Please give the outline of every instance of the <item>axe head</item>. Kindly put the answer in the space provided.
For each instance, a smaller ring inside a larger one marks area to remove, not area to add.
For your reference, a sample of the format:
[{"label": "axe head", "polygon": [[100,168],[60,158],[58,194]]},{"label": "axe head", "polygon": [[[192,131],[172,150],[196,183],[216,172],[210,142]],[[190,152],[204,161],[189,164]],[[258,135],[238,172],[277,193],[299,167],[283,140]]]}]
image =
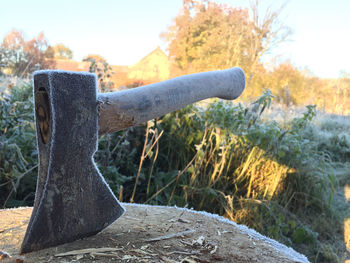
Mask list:
[{"label": "axe head", "polygon": [[99,172],[93,160],[93,156],[97,148],[98,132],[97,84],[95,75],[86,73],[77,73],[61,71],[39,71],[34,76],[34,90],[37,142],[39,153],[39,171],[33,212],[21,247],[21,254],[69,242],[92,235],[97,233],[112,223],[124,213],[124,209],[119,203]]}]

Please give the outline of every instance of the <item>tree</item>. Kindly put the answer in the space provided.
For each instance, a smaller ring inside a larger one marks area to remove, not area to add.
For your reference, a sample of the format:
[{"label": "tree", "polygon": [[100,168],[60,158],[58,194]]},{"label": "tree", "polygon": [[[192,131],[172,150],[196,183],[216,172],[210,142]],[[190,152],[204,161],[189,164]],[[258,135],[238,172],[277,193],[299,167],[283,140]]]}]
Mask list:
[{"label": "tree", "polygon": [[278,17],[282,9],[275,11],[268,10],[265,16],[261,19],[258,13],[258,7],[257,2],[251,6],[251,10],[231,7],[231,6],[219,4],[208,0],[184,0],[182,9],[179,15],[175,18],[173,23],[166,32],[161,35],[168,43],[169,56],[183,73],[190,73],[207,70],[223,69],[235,66],[240,66],[245,70],[247,77],[247,81],[251,83],[252,79],[257,71],[261,71],[261,57],[267,52],[286,39],[291,31],[278,21]]},{"label": "tree", "polygon": [[71,59],[73,58],[73,54],[72,50],[65,46],[66,45],[60,44],[58,44],[56,45],[48,48],[52,49],[53,54],[55,59]]},{"label": "tree", "polygon": [[85,57],[84,57],[82,61],[88,62],[92,62],[92,61],[101,63],[105,63],[107,62],[105,58],[99,55],[95,54],[91,54],[89,55]]},{"label": "tree", "polygon": [[[173,25],[169,27],[167,32],[161,35],[168,41],[169,56],[184,73],[190,73],[207,70],[226,68],[227,64],[234,65],[239,64],[241,52],[237,50],[243,46],[234,44],[242,33],[242,29],[248,25],[248,14],[246,10],[232,9],[228,9],[215,3],[206,1],[194,1],[184,0],[182,12],[175,18]],[[240,23],[240,28],[236,25]]]},{"label": "tree", "polygon": [[5,58],[6,54],[6,50],[4,50],[0,45],[0,75],[1,77],[4,73],[3,74],[2,69],[6,66],[5,62],[6,64]]},{"label": "tree", "polygon": [[13,30],[5,36],[3,40],[1,45],[3,61],[6,67],[10,69],[13,75],[18,75],[25,70],[28,61],[24,52],[24,45],[25,41],[22,32],[15,30]]},{"label": "tree", "polygon": [[258,0],[254,0],[256,1],[251,3],[251,9],[253,28],[248,34],[249,38],[249,45],[248,52],[251,57],[249,73],[253,74],[255,73],[255,69],[263,55],[269,53],[280,44],[286,41],[289,36],[290,36],[291,32],[290,28],[280,21],[279,17],[285,5],[283,5],[279,8],[275,10],[269,8],[265,11],[265,15],[263,16],[259,13],[259,9]]},{"label": "tree", "polygon": [[38,69],[49,68],[54,67],[53,54],[50,50],[46,39],[43,33],[40,33],[37,37],[32,39],[26,42],[22,32],[17,30],[13,30],[5,36],[2,42],[1,47],[2,52],[1,56],[3,62],[10,71],[12,75],[19,76],[24,76]]},{"label": "tree", "polygon": [[95,55],[89,55],[83,58],[83,62],[90,62],[89,71],[89,72],[94,73],[97,75],[99,84],[99,88],[101,92],[104,92],[109,91],[114,89],[114,84],[111,78],[114,73],[111,67],[108,63],[106,59],[99,55],[93,54]]},{"label": "tree", "polygon": [[313,91],[311,90],[312,82],[312,78],[308,78],[304,73],[296,68],[288,62],[286,62],[275,67],[273,71],[267,74],[267,80],[265,84],[273,93],[275,95],[278,102],[286,106],[295,105],[301,105],[313,103]]}]

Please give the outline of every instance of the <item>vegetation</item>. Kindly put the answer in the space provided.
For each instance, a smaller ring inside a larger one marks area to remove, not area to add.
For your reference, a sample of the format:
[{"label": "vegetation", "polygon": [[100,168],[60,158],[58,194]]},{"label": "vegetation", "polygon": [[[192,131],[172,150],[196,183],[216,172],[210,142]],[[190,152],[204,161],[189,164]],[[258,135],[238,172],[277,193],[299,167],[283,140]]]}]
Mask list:
[{"label": "vegetation", "polygon": [[[251,105],[247,106],[217,101],[209,105],[205,110],[196,105],[192,105],[141,126],[101,137],[95,159],[102,173],[117,196],[122,196],[123,200],[141,203],[184,206],[220,214],[237,222],[245,224],[300,251],[316,262],[338,262],[345,250],[337,238],[342,230],[342,218],[334,203],[334,194],[341,178],[335,176],[335,168],[350,168],[348,161],[350,154],[350,140],[345,131],[349,129],[350,123],[338,122],[331,118],[315,121],[316,107],[309,105],[302,114],[284,123],[273,121],[263,121],[263,115],[270,105],[273,97],[268,90]],[[32,89],[30,85],[19,87],[13,87],[10,94],[2,94],[0,112],[0,206],[5,207],[32,205],[35,191],[37,168],[37,155],[33,117]],[[349,172],[344,172],[343,179],[349,176]]]},{"label": "vegetation", "polygon": [[274,93],[278,102],[288,106],[292,105],[305,106],[309,104],[315,104],[320,109],[339,114],[350,114],[350,75],[345,73],[337,80],[330,80],[320,79],[305,71],[301,71],[287,61],[270,68],[265,67],[262,59],[280,44],[286,41],[291,34],[290,29],[279,20],[284,6],[276,10],[267,9],[264,14],[259,13],[258,1],[254,1],[250,9],[244,9],[221,4],[206,0],[185,0],[181,10],[171,25],[161,36],[167,41],[169,56],[173,63],[172,75],[176,76],[183,74],[209,70],[224,69],[235,66],[241,67],[246,72],[248,88],[241,96],[244,101],[252,101],[262,93],[267,87]]},{"label": "vegetation", "polygon": [[63,44],[58,44],[52,47],[48,47],[53,51],[50,52],[53,52],[55,60],[56,59],[72,59],[73,55],[73,52],[67,47]]},{"label": "vegetation", "polygon": [[9,95],[2,93],[0,97],[0,202],[2,207],[11,207],[31,204],[34,198],[37,168],[37,154],[35,134],[35,129],[33,111],[32,88],[30,84],[20,87],[14,87]]},{"label": "vegetation", "polygon": [[[251,10],[252,15],[250,17],[248,9],[235,8],[227,5],[218,4],[212,1],[201,1],[185,0],[181,11],[178,16],[174,19],[174,22],[162,36],[168,41],[169,56],[181,70],[187,73],[209,70],[225,69],[234,66],[241,66],[248,76],[253,76],[258,69],[263,67],[260,61],[261,57],[287,38],[290,33],[289,28],[282,24],[278,19],[281,10],[266,12],[266,15],[262,17],[258,12],[258,3],[253,4]],[[251,81],[250,77],[247,81]]]},{"label": "vegetation", "polygon": [[[345,73],[338,79],[320,79],[296,68],[287,61],[268,70],[260,60],[264,55],[287,38],[291,31],[278,20],[281,10],[269,11],[266,16],[259,16],[257,4],[248,10],[217,4],[207,0],[184,0],[182,10],[163,36],[168,42],[169,55],[173,63],[172,75],[239,66],[247,73],[247,87],[239,105],[217,100],[202,108],[198,105],[192,105],[140,126],[101,137],[95,159],[99,168],[115,194],[127,202],[184,206],[219,214],[255,229],[260,232],[292,247],[304,254],[313,262],[339,262],[345,258],[346,249],[344,243],[350,248],[350,240],[344,241],[344,217],[350,218],[348,208],[339,199],[339,188],[349,183],[350,173],[350,122],[349,117],[324,113],[329,112],[343,115],[350,113],[350,75]],[[30,84],[18,85],[0,84],[0,207],[15,207],[33,204],[37,172],[37,155],[33,109],[32,88]],[[0,47],[0,73],[18,77],[27,77],[36,69],[53,67],[54,59],[70,59],[73,53],[63,45],[49,46],[43,34],[26,42],[21,31],[12,30],[4,39]],[[83,59],[91,63],[89,71],[97,74],[101,92],[114,88],[111,81],[112,69],[105,59],[97,55],[90,55]]]},{"label": "vegetation", "polygon": [[[256,0],[250,7],[246,9],[220,4],[207,0],[185,0],[179,13],[169,28],[161,35],[167,42],[170,63],[160,63],[165,67],[164,72],[173,76],[201,71],[223,69],[235,66],[243,68],[247,77],[247,88],[241,97],[242,101],[254,101],[267,88],[271,90],[279,103],[288,106],[304,106],[312,104],[327,112],[345,115],[350,113],[350,73],[343,72],[338,79],[321,79],[304,70],[300,70],[287,61],[277,65],[266,67],[263,61],[280,44],[287,40],[291,33],[290,29],[280,20],[283,6],[276,10],[268,9],[263,13]],[[17,30],[13,30],[4,37],[0,47],[0,74],[24,77],[28,76],[37,69],[54,68],[56,59],[71,59],[72,51],[61,43],[51,47],[43,34],[26,41],[23,32]],[[130,87],[148,84],[151,80],[140,79],[140,75],[134,78],[123,69],[114,66],[114,75],[106,59],[98,55],[89,55],[82,60],[91,63],[89,71],[98,74],[102,92],[119,88],[120,85]],[[157,72],[162,71],[156,61],[156,68],[153,64],[145,63],[148,71],[152,71],[157,77]]]},{"label": "vegetation", "polygon": [[90,62],[89,71],[91,73],[95,73],[97,77],[98,81],[98,84],[100,92],[105,92],[110,91],[114,89],[114,84],[111,80],[111,76],[114,74],[111,67],[108,63],[106,59],[98,55],[88,55],[82,60],[85,62]]},{"label": "vegetation", "polygon": [[20,77],[25,77],[36,70],[43,68],[52,68],[55,64],[54,59],[53,61],[54,54],[48,45],[43,33],[41,33],[36,37],[32,39],[27,41],[24,39],[23,32],[16,30],[11,30],[4,38],[0,47],[0,64],[4,64],[6,67],[7,74]]}]

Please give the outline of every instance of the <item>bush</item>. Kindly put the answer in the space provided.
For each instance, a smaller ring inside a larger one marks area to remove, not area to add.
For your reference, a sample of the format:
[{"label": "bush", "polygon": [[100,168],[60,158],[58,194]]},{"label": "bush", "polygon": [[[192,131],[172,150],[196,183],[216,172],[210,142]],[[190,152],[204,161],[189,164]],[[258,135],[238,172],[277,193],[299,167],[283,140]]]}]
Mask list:
[{"label": "bush", "polygon": [[28,84],[21,87],[13,87],[9,96],[2,94],[0,96],[0,187],[0,206],[7,207],[29,205],[33,203],[34,195],[36,184],[37,162],[37,155],[35,135],[35,129],[33,119],[34,112],[33,107],[32,87]]},{"label": "bush", "polygon": [[[308,106],[304,114],[283,125],[273,121],[263,121],[261,117],[269,106],[273,98],[271,92],[267,91],[250,106],[235,105],[230,102],[216,101],[203,110],[194,104],[143,125],[100,137],[98,150],[95,155],[95,161],[113,191],[125,201],[153,204],[187,206],[223,215],[239,223],[243,223],[304,253],[312,259],[330,260],[334,256],[328,246],[321,242],[332,242],[332,238],[339,229],[333,225],[339,218],[332,204],[336,180],[330,171],[334,160],[344,160],[349,149],[347,141],[334,137],[323,143],[316,127],[311,123],[317,111],[314,106]],[[22,87],[14,87],[9,95],[1,94],[0,151],[0,202],[3,207],[13,207],[23,205],[33,205],[37,168],[37,155],[33,117],[33,107],[32,90],[29,84]]]}]

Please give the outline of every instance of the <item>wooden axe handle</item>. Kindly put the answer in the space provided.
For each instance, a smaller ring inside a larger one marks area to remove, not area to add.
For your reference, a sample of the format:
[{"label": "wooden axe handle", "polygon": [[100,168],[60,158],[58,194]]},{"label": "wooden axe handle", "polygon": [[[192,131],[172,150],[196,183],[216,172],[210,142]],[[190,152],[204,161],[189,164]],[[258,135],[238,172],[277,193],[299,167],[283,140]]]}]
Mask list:
[{"label": "wooden axe handle", "polygon": [[245,87],[245,76],[243,71],[239,67],[224,70],[205,72],[183,76],[153,84],[131,89],[115,92],[98,94],[99,133],[100,134],[115,132],[133,126],[138,125],[154,118],[162,116],[170,112],[177,110],[197,101],[213,97],[217,97],[222,99],[233,100],[240,96]]}]

